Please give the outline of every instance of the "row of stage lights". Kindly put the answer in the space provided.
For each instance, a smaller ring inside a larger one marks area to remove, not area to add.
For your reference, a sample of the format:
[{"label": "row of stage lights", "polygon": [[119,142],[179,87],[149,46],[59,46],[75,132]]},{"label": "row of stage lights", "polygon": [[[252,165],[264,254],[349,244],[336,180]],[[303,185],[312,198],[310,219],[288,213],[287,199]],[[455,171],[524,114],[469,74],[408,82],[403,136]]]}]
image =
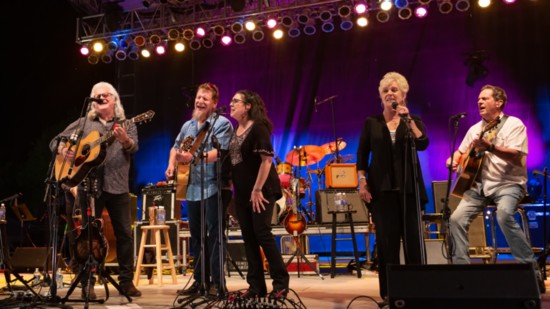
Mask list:
[{"label": "row of stage lights", "polygon": [[[335,29],[335,19],[339,19],[339,29],[346,31],[350,30],[355,24],[360,27],[365,27],[369,24],[368,15],[370,9],[366,3],[358,1],[354,6],[342,5],[335,12],[329,9],[318,10],[304,9],[299,13],[292,15],[283,15],[277,18],[268,18],[264,20],[257,20],[237,21],[227,26],[217,25],[207,28],[201,26],[182,29],[172,28],[164,33],[156,33],[150,34],[147,39],[144,35],[139,34],[132,37],[114,38],[107,42],[103,40],[96,40],[81,46],[80,53],[88,58],[88,63],[97,64],[100,60],[104,63],[111,63],[114,59],[121,61],[128,59],[135,61],[141,58],[150,58],[153,54],[164,55],[169,48],[180,53],[186,49],[197,50],[201,48],[212,48],[217,40],[224,46],[245,43],[248,35],[256,42],[262,41],[265,37],[264,28],[270,29],[273,39],[280,40],[285,36],[285,32],[291,38],[296,38],[303,33],[310,36],[316,33],[318,23],[323,32],[330,33]],[[424,18],[428,15],[430,2],[436,2],[439,12],[446,15],[455,9],[460,12],[464,12],[470,9],[470,0],[417,0],[414,10],[407,0],[381,0],[379,8],[375,8],[375,15],[378,22],[382,23],[389,22],[392,12],[396,11],[398,19],[405,20],[410,18],[414,15],[418,18]],[[483,8],[490,7],[491,0],[478,0],[478,5]],[[507,4],[512,4],[517,0],[501,0]],[[352,17],[354,11],[356,16]]]}]

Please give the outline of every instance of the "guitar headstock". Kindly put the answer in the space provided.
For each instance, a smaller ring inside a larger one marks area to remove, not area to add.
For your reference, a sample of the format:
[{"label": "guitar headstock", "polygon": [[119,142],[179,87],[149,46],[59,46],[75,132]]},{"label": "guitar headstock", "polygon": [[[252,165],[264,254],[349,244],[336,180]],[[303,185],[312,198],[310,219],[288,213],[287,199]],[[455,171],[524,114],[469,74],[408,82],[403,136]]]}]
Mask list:
[{"label": "guitar headstock", "polygon": [[136,116],[132,118],[132,121],[137,124],[150,121],[154,116],[155,114],[156,113],[152,110],[150,110],[146,112]]}]

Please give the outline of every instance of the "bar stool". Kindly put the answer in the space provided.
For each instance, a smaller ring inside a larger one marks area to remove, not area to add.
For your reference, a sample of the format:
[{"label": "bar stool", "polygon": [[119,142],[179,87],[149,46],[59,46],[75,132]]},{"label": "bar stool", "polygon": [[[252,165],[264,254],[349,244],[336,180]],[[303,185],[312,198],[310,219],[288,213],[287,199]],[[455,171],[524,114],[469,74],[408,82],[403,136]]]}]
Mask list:
[{"label": "bar stool", "polygon": [[350,240],[345,238],[336,238],[336,229],[337,231],[336,223],[337,215],[341,214],[345,215],[346,221],[350,223],[351,238],[353,246],[354,256],[356,268],[357,276],[359,278],[361,278],[361,269],[358,252],[356,239],[355,235],[353,219],[352,214],[357,212],[355,210],[337,211],[329,210],[328,213],[332,215],[332,234],[331,257],[331,278],[335,277],[336,251],[336,240]]},{"label": "bar stool", "polygon": [[[155,267],[157,274],[157,285],[162,287],[163,269],[169,269],[172,277],[172,283],[175,284],[177,283],[176,273],[169,235],[168,231],[170,227],[167,225],[150,225],[141,227],[142,233],[139,252],[137,260],[137,263],[134,275],[134,285],[138,287],[142,267]],[[143,259],[145,248],[155,248],[156,264],[144,264]],[[162,252],[165,251],[168,259],[168,265],[164,265],[162,261]],[[151,236],[151,242],[148,244],[148,236]],[[153,284],[153,276],[148,283]],[[161,234],[163,235],[164,243],[161,240]],[[148,234],[150,230],[152,234]]]}]

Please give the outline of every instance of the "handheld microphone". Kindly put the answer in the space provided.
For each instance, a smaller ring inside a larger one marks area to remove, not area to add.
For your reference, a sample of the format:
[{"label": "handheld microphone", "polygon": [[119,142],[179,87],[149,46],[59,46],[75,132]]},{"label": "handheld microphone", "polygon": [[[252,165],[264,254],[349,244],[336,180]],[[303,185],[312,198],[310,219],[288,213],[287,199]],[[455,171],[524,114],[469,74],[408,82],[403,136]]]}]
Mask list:
[{"label": "handheld microphone", "polygon": [[105,101],[104,103],[103,99],[91,97],[88,97],[87,99],[89,103],[90,101],[93,102],[100,104],[105,104]]},{"label": "handheld microphone", "polygon": [[454,115],[449,118],[452,120],[457,120],[463,118],[467,116],[467,114],[468,113],[465,112],[461,113]]},{"label": "handheld microphone", "polygon": [[395,110],[397,109],[395,108],[397,108],[399,104],[397,102],[393,102],[392,105],[392,109]]}]

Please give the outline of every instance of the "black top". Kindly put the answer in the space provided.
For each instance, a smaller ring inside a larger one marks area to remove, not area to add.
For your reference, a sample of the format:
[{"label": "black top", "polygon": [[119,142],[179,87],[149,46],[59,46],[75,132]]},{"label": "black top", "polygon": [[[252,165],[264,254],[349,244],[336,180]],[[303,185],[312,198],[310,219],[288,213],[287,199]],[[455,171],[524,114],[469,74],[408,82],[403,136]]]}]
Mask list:
[{"label": "black top", "polygon": [[[273,157],[275,153],[274,152],[269,132],[266,126],[256,121],[252,124],[250,128],[240,136],[236,136],[236,130],[232,137],[229,148],[232,166],[232,174],[235,196],[249,198],[255,183],[261,163],[261,158],[260,154]],[[272,165],[268,176],[262,189],[263,196],[275,196],[278,201],[282,196],[280,181],[274,165]]]},{"label": "black top", "polygon": [[[402,119],[396,130],[396,137],[395,146],[392,142],[389,130],[383,115],[380,115],[369,117],[365,120],[360,137],[357,153],[357,169],[366,171],[367,180],[371,193],[376,194],[376,192],[401,190],[403,186],[403,173],[405,169],[405,162],[407,163],[408,175],[406,187],[408,193],[413,194],[414,193],[411,149],[407,134],[408,128]],[[429,141],[425,131],[425,126],[421,119],[417,116],[411,115],[416,125],[422,133],[422,137],[414,139],[416,150],[421,151],[427,149]],[[425,204],[428,200],[427,195],[417,154],[415,154],[418,164],[417,168],[418,172],[420,199]],[[405,153],[409,154],[408,159],[404,160]]]}]

